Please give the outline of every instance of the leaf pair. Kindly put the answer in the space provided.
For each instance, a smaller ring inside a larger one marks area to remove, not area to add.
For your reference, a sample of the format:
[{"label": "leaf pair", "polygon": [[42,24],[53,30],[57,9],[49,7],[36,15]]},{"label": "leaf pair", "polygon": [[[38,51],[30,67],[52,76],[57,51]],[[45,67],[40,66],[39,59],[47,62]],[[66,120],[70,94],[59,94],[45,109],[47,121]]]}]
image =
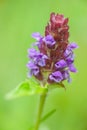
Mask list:
[{"label": "leaf pair", "polygon": [[46,87],[41,87],[40,84],[35,81],[35,80],[30,79],[28,80],[27,80],[18,85],[16,88],[6,95],[6,99],[11,99],[24,96],[29,96],[37,94],[42,94],[48,91],[47,87],[45,86]]},{"label": "leaf pair", "polygon": [[55,88],[61,88],[59,87],[65,88],[64,84],[62,83],[47,84],[43,87],[39,84],[41,83],[36,82],[36,80],[32,78],[30,79],[25,81],[18,85],[16,88],[6,95],[6,99],[11,99],[24,96],[29,96],[37,94],[43,94],[47,92],[49,90],[51,90]]}]

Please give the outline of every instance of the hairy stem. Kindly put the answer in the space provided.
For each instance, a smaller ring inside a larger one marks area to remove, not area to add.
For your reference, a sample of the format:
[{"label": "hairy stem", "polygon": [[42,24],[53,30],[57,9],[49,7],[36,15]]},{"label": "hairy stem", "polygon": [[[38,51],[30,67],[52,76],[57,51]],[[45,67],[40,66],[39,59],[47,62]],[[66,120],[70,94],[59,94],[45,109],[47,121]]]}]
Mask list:
[{"label": "hairy stem", "polygon": [[35,128],[34,130],[39,130],[39,127],[42,114],[45,102],[46,98],[47,93],[46,95],[46,93],[42,95],[40,95],[40,101],[38,111],[37,117],[36,121]]}]

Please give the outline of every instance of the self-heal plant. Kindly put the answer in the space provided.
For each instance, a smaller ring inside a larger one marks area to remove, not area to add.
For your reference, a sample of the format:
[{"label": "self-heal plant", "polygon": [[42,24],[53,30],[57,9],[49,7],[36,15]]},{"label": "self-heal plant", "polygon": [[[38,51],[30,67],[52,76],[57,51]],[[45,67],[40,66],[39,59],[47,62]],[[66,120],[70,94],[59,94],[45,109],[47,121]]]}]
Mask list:
[{"label": "self-heal plant", "polygon": [[38,47],[38,52],[37,50],[33,48],[28,50],[29,62],[27,65],[27,66],[29,69],[29,77],[32,76],[34,76],[39,82],[44,87],[47,83],[49,84],[53,84],[55,83],[61,85],[61,82],[62,84],[64,80],[68,80],[69,83],[71,80],[70,76],[70,72],[77,72],[76,68],[74,66],[74,55],[73,50],[78,47],[76,43],[72,42],[73,43],[69,43],[68,38],[69,38],[69,34],[68,30],[69,30],[68,22],[68,18],[64,18],[64,16],[59,14],[52,13],[50,17],[50,21],[46,27],[45,30],[45,36],[41,36],[40,33],[33,33],[32,36],[35,40],[36,38],[36,42],[34,45]]},{"label": "self-heal plant", "polygon": [[69,82],[71,82],[70,72],[76,73],[77,71],[77,70],[74,65],[74,58],[75,58],[73,50],[79,47],[78,46],[75,42],[69,42],[69,33],[68,18],[65,18],[64,15],[59,14],[51,13],[49,22],[45,28],[45,35],[43,36],[38,32],[32,34],[32,37],[37,41],[32,45],[32,49],[28,49],[28,53],[29,61],[27,64],[28,70],[28,78],[26,81],[19,85],[17,89],[12,92],[9,96],[10,97],[14,96],[13,97],[36,94],[40,94],[40,102],[39,106],[38,113],[35,126],[33,128],[34,130],[38,130],[39,128],[40,122],[46,118],[54,112],[56,110],[53,110],[44,117],[41,120],[41,117],[45,100],[47,96],[47,94],[51,88],[59,87],[64,87],[65,89],[64,82],[66,80]]}]

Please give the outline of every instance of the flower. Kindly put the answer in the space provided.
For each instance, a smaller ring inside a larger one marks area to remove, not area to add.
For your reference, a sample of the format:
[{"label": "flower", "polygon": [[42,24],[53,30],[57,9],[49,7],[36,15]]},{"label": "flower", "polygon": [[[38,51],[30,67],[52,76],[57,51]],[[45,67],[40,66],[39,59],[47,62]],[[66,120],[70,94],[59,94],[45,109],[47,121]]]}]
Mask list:
[{"label": "flower", "polygon": [[65,18],[64,15],[59,14],[51,13],[49,22],[45,28],[45,36],[43,36],[38,32],[32,34],[32,36],[36,41],[34,45],[38,46],[37,47],[35,50],[34,48],[28,49],[28,56],[30,61],[27,65],[27,66],[29,70],[29,75],[34,76],[39,81],[43,83],[41,84],[45,84],[47,83],[52,84],[56,83],[57,84],[61,83],[65,80],[67,80],[69,82],[71,81],[70,72],[76,73],[77,71],[77,70],[74,65],[74,61],[75,57],[74,53],[74,49],[78,48],[78,45],[74,42],[69,43],[68,37],[69,39],[69,33],[68,18]]},{"label": "flower", "polygon": [[38,52],[33,48],[29,49],[28,50],[28,56],[32,59],[38,55]]},{"label": "flower", "polygon": [[69,66],[69,70],[72,72],[77,72],[77,69],[73,66],[75,65],[71,64]]},{"label": "flower", "polygon": [[55,65],[56,68],[63,68],[67,66],[67,65],[66,61],[62,59],[63,60],[58,61]]},{"label": "flower", "polygon": [[55,71],[57,72],[53,72],[49,77],[49,79],[55,82],[59,82],[58,83],[62,81],[63,79],[62,73],[59,71]]},{"label": "flower", "polygon": [[48,35],[44,37],[43,40],[47,45],[49,49],[50,48],[54,46],[56,42],[53,37],[52,35]]},{"label": "flower", "polygon": [[32,75],[36,75],[35,76],[39,74],[39,67],[34,64],[33,62],[29,62],[27,65],[27,66],[30,70],[29,77],[31,77]]},{"label": "flower", "polygon": [[44,65],[45,67],[45,60],[49,58],[48,57],[42,53],[41,53],[38,51],[34,49],[30,49],[28,50],[29,56],[32,60],[34,63],[35,64],[43,67]]},{"label": "flower", "polygon": [[78,48],[78,45],[75,43],[73,42],[69,44],[68,47],[69,48],[72,50]]},{"label": "flower", "polygon": [[62,70],[63,80],[67,80],[68,82],[72,82],[71,81],[69,70],[64,70],[63,72]]},{"label": "flower", "polygon": [[39,32],[35,32],[37,33],[33,33],[32,36],[34,38],[38,41],[39,41],[43,38],[42,37]]},{"label": "flower", "polygon": [[46,65],[46,59],[47,59],[49,58],[45,55],[41,53],[40,53],[36,56],[35,56],[34,60],[35,64],[36,64],[42,67]]}]

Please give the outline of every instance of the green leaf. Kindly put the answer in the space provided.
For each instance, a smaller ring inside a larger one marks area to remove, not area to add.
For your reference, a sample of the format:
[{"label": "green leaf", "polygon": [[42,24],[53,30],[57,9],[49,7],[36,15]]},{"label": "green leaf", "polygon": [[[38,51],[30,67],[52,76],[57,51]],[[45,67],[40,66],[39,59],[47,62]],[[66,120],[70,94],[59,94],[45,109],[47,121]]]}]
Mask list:
[{"label": "green leaf", "polygon": [[6,95],[6,99],[10,99],[24,96],[28,96],[36,94],[42,94],[48,91],[47,87],[41,87],[39,83],[35,82],[35,80],[29,79],[31,80],[27,80],[18,85],[15,89]]},{"label": "green leaf", "polygon": [[56,109],[54,109],[52,110],[44,116],[41,120],[41,122],[45,121],[46,119],[53,115],[56,111]]}]

